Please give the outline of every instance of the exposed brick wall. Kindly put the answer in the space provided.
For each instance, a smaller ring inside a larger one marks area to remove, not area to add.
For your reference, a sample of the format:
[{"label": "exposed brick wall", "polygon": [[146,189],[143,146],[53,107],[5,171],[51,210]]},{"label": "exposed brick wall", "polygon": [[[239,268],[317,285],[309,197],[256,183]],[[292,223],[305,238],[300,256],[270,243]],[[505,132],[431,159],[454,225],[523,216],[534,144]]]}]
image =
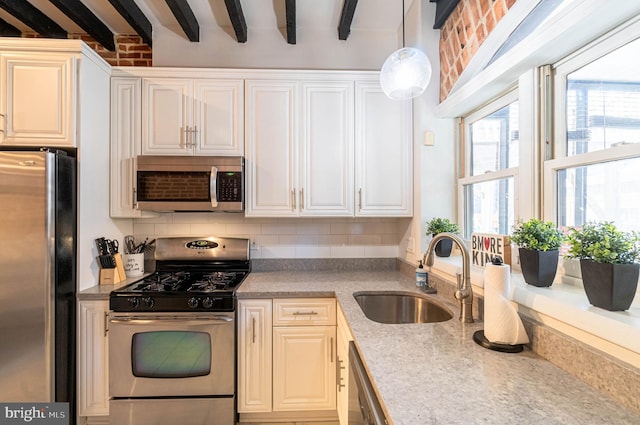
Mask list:
[{"label": "exposed brick wall", "polygon": [[[85,33],[73,33],[68,35],[69,39],[81,39],[112,66],[152,66],[152,50],[148,45],[143,42],[141,37],[136,35],[116,35],[115,38],[116,51],[113,52],[106,49],[92,37]],[[37,38],[41,36],[33,32],[26,32],[21,35],[27,38]]]},{"label": "exposed brick wall", "polygon": [[445,100],[453,86],[479,47],[510,8],[515,4],[516,0],[460,0],[458,4],[441,29],[440,38],[440,100]]}]

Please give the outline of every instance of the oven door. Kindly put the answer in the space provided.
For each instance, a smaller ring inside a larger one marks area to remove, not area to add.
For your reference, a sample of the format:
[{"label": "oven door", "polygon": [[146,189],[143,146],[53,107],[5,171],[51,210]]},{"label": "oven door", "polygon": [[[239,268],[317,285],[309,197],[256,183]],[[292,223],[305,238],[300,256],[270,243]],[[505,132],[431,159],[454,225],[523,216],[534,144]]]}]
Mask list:
[{"label": "oven door", "polygon": [[234,313],[211,313],[207,314],[181,313],[111,313],[109,317],[109,366],[110,394],[111,398],[207,396],[234,395],[235,341]]}]

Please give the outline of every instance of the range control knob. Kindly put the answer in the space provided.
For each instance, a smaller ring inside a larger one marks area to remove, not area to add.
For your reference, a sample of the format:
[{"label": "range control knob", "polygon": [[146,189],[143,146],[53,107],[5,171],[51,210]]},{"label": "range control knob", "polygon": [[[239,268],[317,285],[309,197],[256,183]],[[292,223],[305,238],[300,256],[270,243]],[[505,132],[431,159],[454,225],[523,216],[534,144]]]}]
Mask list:
[{"label": "range control knob", "polygon": [[153,298],[149,297],[146,297],[142,299],[146,308],[152,308],[155,304],[155,302]]},{"label": "range control knob", "polygon": [[193,297],[187,301],[188,308],[194,309],[198,307],[199,301],[197,298]]},{"label": "range control knob", "polygon": [[139,298],[133,297],[132,298],[128,298],[127,301],[128,305],[132,308],[138,308],[138,307],[140,303]]},{"label": "range control knob", "polygon": [[206,308],[210,308],[213,306],[214,302],[210,297],[206,297],[202,302],[203,307]]}]

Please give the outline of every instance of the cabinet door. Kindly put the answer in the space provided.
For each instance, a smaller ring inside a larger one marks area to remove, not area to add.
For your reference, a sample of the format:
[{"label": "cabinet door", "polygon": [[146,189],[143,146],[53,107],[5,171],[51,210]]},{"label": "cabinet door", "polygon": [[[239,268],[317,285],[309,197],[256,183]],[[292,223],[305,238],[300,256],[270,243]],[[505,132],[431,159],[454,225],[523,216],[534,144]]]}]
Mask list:
[{"label": "cabinet door", "polygon": [[141,106],[140,102],[141,92],[141,78],[113,78],[111,82],[111,146],[110,177],[110,213],[111,217],[125,218],[130,217],[139,217],[143,214],[135,208],[135,160],[140,151],[141,130],[140,126]]},{"label": "cabinet door", "polygon": [[413,212],[412,200],[413,196],[413,171],[411,125],[411,102],[392,100],[387,97],[379,86],[379,82],[356,82],[356,185],[357,197],[356,216],[411,216]]},{"label": "cabinet door", "polygon": [[244,152],[244,80],[195,80],[195,97],[196,101],[194,114],[195,118],[194,126],[195,132],[195,155],[233,155],[242,156]]},{"label": "cabinet door", "polygon": [[296,327],[273,327],[273,411],[330,410],[334,410],[336,406],[335,326],[300,326]]},{"label": "cabinet door", "polygon": [[193,98],[192,100],[193,81],[189,79],[145,78],[142,83],[142,155],[187,155],[193,153],[194,139],[192,112]]},{"label": "cabinet door", "polygon": [[302,103],[300,161],[300,216],[353,216],[354,176],[353,148],[354,94],[352,82],[306,82],[302,84]]},{"label": "cabinet door", "polygon": [[79,382],[78,395],[78,416],[101,416],[109,414],[109,395],[108,350],[107,325],[108,301],[80,301],[78,305],[78,350],[79,354],[78,363]]},{"label": "cabinet door", "polygon": [[253,412],[271,412],[272,398],[272,339],[271,335],[272,329],[272,300],[238,300],[238,412],[242,413]]},{"label": "cabinet door", "polygon": [[247,198],[245,216],[298,216],[297,168],[296,166],[297,102],[298,83],[293,81],[272,81],[246,80],[245,118],[246,152]]},{"label": "cabinet door", "polygon": [[0,54],[0,143],[10,145],[59,146],[66,147],[75,146],[76,104],[76,58],[70,54],[42,53]]}]

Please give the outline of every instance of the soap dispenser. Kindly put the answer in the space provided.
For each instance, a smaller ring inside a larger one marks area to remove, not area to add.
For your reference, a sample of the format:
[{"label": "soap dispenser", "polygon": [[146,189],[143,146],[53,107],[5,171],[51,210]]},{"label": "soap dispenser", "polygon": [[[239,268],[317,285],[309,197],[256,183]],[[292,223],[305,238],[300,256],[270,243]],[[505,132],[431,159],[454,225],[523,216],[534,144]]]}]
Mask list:
[{"label": "soap dispenser", "polygon": [[424,269],[423,264],[421,259],[419,262],[418,268],[416,270],[416,286],[421,289],[423,289],[423,290],[427,288],[428,274],[426,270]]}]

